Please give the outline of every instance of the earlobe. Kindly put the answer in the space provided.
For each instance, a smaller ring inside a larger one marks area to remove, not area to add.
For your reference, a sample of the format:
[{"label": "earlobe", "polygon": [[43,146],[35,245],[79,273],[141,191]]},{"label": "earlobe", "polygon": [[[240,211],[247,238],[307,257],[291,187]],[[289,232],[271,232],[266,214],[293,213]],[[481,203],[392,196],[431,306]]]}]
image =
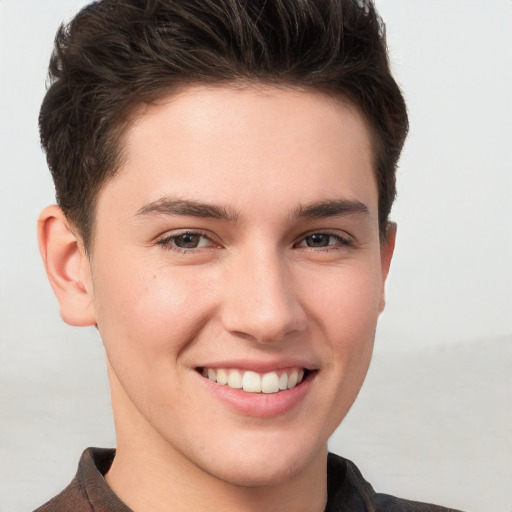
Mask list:
[{"label": "earlobe", "polygon": [[38,236],[39,248],[51,286],[59,302],[61,316],[66,323],[76,326],[85,326],[96,325],[95,315],[93,305],[92,283],[89,259],[78,236],[73,233],[69,222],[60,208],[55,204],[44,209],[41,213],[38,220]]},{"label": "earlobe", "polygon": [[388,275],[395,246],[397,227],[396,223],[390,222],[386,229],[386,236],[381,242],[381,247],[380,251],[381,255],[381,264],[382,286],[381,297],[379,305],[379,312],[383,312],[385,305],[385,288],[386,280]]}]

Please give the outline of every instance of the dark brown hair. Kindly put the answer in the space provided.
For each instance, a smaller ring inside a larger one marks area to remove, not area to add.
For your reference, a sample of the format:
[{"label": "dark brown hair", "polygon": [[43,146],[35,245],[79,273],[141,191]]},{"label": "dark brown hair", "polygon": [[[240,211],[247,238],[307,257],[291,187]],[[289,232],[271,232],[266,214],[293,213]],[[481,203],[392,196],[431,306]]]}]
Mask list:
[{"label": "dark brown hair", "polygon": [[381,236],[385,233],[390,210],[396,194],[395,177],[396,166],[408,129],[408,121],[404,100],[390,72],[383,24],[376,12],[372,0],[102,0],[85,7],[68,25],[59,27],[49,69],[49,87],[41,108],[39,120],[41,139],[55,184],[57,200],[68,218],[78,230],[87,249],[91,241],[96,199],[101,186],[119,169],[122,151],[122,135],[135,108],[155,100],[189,84],[204,83],[254,82],[316,90],[346,98],[360,110],[370,123],[375,141],[376,173],[379,191],[379,221]]}]

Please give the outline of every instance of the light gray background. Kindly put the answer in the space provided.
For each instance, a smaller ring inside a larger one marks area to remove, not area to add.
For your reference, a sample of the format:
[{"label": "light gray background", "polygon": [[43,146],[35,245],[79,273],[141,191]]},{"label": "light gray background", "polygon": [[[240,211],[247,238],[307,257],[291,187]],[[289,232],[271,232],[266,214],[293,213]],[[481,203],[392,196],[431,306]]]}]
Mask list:
[{"label": "light gray background", "polygon": [[[331,441],[331,449],[354,460],[378,490],[475,511],[512,512],[512,0],[380,0],[376,3],[387,25],[391,62],[409,105],[411,130],[399,171],[399,198],[392,215],[399,225],[397,247],[388,288],[388,304],[378,329],[375,358],[359,400]],[[40,208],[53,201],[53,188],[37,138],[37,112],[43,96],[46,67],[56,27],[62,20],[69,19],[84,2],[67,0],[0,0],[0,489],[0,510],[31,510],[65,486],[74,474],[79,455],[86,445],[111,446],[115,444],[101,344],[94,329],[76,329],[64,325],[38,258],[34,225]]]}]

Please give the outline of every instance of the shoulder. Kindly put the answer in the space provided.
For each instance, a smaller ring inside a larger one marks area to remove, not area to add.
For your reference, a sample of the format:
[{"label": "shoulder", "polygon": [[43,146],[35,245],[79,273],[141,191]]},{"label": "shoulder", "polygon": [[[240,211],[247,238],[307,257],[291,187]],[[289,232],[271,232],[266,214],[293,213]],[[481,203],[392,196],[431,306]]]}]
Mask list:
[{"label": "shoulder", "polygon": [[351,510],[363,512],[461,512],[454,509],[441,506],[398,498],[390,495],[376,492],[371,485],[362,475],[360,471],[354,463],[337,455],[330,453],[328,459],[328,482],[329,502],[326,512],[342,510]]},{"label": "shoulder", "polygon": [[107,483],[104,477],[110,467],[116,452],[112,449],[88,448],[82,455],[75,478],[71,482],[63,491],[48,502],[33,512],[132,512],[114,493]]},{"label": "shoulder", "polygon": [[35,510],[34,512],[91,512],[91,508],[83,489],[81,487],[77,478],[75,477],[67,487],[59,494],[45,504]]}]

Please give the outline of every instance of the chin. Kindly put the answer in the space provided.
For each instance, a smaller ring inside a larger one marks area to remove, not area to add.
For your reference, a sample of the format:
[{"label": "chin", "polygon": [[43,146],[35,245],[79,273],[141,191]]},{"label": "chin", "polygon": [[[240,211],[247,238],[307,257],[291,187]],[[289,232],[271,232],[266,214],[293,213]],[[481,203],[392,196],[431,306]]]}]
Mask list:
[{"label": "chin", "polygon": [[269,487],[279,485],[294,479],[297,475],[301,473],[302,467],[301,461],[295,461],[271,460],[267,459],[263,461],[254,462],[250,461],[243,461],[229,470],[224,467],[216,474],[212,475],[225,482],[235,486],[248,488]]},{"label": "chin", "polygon": [[[253,488],[279,485],[292,480],[310,467],[315,464],[319,457],[326,457],[327,449],[326,445],[318,449],[309,448],[297,440],[296,442],[290,443],[289,450],[281,444],[278,448],[269,446],[268,441],[263,441],[253,444],[249,449],[232,451],[228,453],[224,453],[222,457],[213,457],[204,468],[209,474],[225,482],[235,486]],[[222,463],[218,464],[221,459]]]}]

